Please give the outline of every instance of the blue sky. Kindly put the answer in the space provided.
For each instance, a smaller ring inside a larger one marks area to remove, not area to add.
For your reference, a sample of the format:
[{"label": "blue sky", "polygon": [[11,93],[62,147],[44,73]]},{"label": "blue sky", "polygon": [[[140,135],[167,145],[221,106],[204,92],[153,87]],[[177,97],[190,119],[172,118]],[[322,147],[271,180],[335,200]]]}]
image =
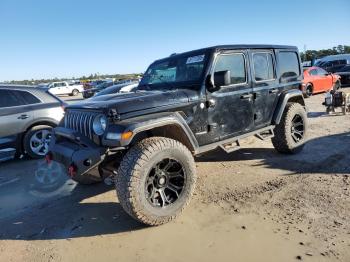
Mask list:
[{"label": "blue sky", "polygon": [[209,1],[203,0],[199,1],[181,0],[172,1],[156,0],[151,1],[73,0],[50,1],[46,0],[0,0],[0,81],[9,80],[35,79],[59,77],[77,77],[94,73],[120,73],[143,72],[152,61],[175,53],[220,44],[257,43],[297,45],[302,50],[306,44],[307,49],[319,49],[328,48],[340,44],[350,45],[350,0],[316,1],[311,0],[267,1]]}]

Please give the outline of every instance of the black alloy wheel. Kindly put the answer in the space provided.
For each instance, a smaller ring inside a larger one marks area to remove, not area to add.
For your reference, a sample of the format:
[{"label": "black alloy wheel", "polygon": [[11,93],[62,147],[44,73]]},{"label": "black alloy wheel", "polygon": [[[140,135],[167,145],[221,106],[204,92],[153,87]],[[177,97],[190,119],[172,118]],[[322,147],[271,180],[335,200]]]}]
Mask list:
[{"label": "black alloy wheel", "polygon": [[293,139],[295,143],[297,143],[302,140],[303,140],[304,136],[304,123],[303,119],[300,115],[296,114],[293,119],[292,121],[291,130],[291,134]]},{"label": "black alloy wheel", "polygon": [[182,192],[186,182],[186,176],[183,167],[177,160],[167,158],[154,165],[149,174],[146,180],[146,189],[145,191],[147,200],[151,203],[152,206],[164,208],[172,204],[178,200]]}]

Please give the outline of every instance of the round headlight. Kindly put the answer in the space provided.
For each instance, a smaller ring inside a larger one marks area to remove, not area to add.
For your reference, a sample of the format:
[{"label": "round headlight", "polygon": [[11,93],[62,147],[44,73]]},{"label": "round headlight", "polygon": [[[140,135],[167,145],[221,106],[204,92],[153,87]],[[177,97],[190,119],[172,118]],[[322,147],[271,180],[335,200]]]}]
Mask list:
[{"label": "round headlight", "polygon": [[101,135],[105,132],[107,125],[107,119],[105,115],[98,115],[94,118],[93,125],[93,130],[96,135]]}]

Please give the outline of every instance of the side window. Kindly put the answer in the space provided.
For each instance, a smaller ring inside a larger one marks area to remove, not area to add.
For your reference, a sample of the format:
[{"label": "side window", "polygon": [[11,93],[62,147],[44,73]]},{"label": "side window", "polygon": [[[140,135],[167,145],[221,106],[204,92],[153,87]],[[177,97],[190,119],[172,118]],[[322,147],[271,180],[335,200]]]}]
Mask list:
[{"label": "side window", "polygon": [[298,54],[294,52],[282,51],[278,53],[280,73],[282,78],[295,77],[299,76],[300,74],[299,60],[297,55]]},{"label": "side window", "polygon": [[273,58],[271,53],[263,52],[265,53],[254,53],[253,56],[254,76],[256,81],[265,81],[274,79],[274,73]]},{"label": "side window", "polygon": [[341,63],[340,62],[339,60],[335,60],[331,62],[332,66],[337,66]]},{"label": "side window", "polygon": [[317,70],[315,69],[311,69],[313,70],[310,70],[309,74],[313,76],[316,76],[317,74]]},{"label": "side window", "polygon": [[37,97],[26,91],[21,91],[15,90],[17,91],[13,91],[17,97],[20,97],[27,105],[41,103],[41,102]]},{"label": "side window", "polygon": [[0,90],[0,108],[13,107],[17,106],[24,105],[24,101],[23,101],[16,96],[13,91],[9,90]]},{"label": "side window", "polygon": [[236,53],[234,54],[223,54],[219,55],[215,66],[215,71],[213,72],[226,71],[226,70],[230,71],[231,79],[231,84],[241,84],[246,83],[246,76],[245,59],[244,55],[240,53]]},{"label": "side window", "polygon": [[323,76],[327,74],[327,70],[326,72],[325,70],[321,68],[317,68],[317,72],[319,76],[320,75]]},{"label": "side window", "polygon": [[347,61],[345,60],[339,60],[339,64],[342,65],[346,65],[347,63]]}]

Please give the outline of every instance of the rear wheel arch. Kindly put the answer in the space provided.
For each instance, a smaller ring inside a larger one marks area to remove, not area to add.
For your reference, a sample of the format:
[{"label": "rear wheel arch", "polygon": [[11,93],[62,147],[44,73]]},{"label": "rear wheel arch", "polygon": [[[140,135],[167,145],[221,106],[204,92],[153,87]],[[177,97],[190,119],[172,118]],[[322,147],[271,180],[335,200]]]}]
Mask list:
[{"label": "rear wheel arch", "polygon": [[280,123],[281,120],[286,107],[288,103],[298,103],[304,107],[305,109],[305,101],[303,95],[303,93],[299,90],[293,90],[281,95],[280,100],[276,109],[273,117],[272,124],[276,125]]}]

